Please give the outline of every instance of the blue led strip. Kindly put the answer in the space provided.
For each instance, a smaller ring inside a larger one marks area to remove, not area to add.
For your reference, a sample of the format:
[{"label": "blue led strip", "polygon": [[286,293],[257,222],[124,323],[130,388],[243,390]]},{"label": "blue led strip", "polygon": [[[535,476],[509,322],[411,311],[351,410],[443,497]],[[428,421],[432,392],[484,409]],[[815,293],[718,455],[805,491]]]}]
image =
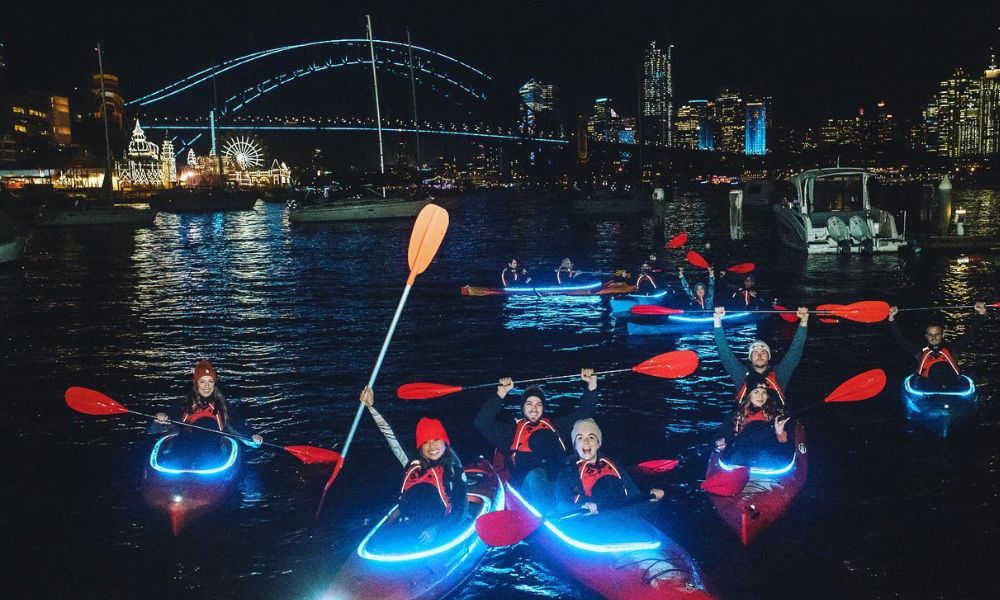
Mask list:
[{"label": "blue led strip", "polygon": [[[786,474],[794,468],[797,457],[797,454],[786,467],[770,468],[750,467],[749,470],[750,474],[754,475],[773,476],[778,476]],[[720,468],[726,471],[730,471],[742,467],[737,465],[733,466],[729,465],[724,462],[720,458],[718,462]]]},{"label": "blue led strip", "polygon": [[[566,544],[581,550],[597,553],[615,553],[658,549],[661,545],[661,541],[611,543],[605,544],[595,544],[574,539],[561,530],[553,523],[547,519],[542,521],[546,528]],[[543,519],[543,515],[522,497],[513,486],[507,484],[508,489],[531,514],[538,518]]]},{"label": "blue led strip", "polygon": [[[714,316],[700,317],[692,317],[680,315],[667,315],[668,319],[670,320],[688,323],[704,323],[713,322]],[[723,321],[735,319],[753,314],[748,312],[737,312],[735,313],[726,313],[722,318]]]},{"label": "blue led strip", "polygon": [[972,379],[964,375],[958,376],[967,382],[967,386],[963,389],[959,390],[946,390],[924,391],[916,389],[911,386],[911,380],[919,376],[914,373],[904,379],[904,389],[907,394],[917,397],[932,396],[948,396],[969,397],[976,393],[976,387]]},{"label": "blue led strip", "polygon": [[667,290],[663,290],[652,294],[645,295],[637,294],[630,294],[626,296],[626,298],[645,299],[658,299],[662,298],[667,294]]},{"label": "blue led strip", "polygon": [[[497,139],[534,142],[541,143],[570,144],[568,140],[553,138],[534,138],[523,136],[456,131],[436,130],[420,128],[393,128],[383,127],[382,132],[434,134],[464,137]],[[355,126],[306,126],[285,125],[281,126],[217,126],[215,130],[242,131],[354,131],[363,132],[376,131],[377,127]],[[208,130],[208,125],[185,125],[169,124],[167,125],[153,125],[143,126],[147,130]],[[559,289],[567,289],[561,285]]]},{"label": "blue led strip", "polygon": [[230,453],[225,462],[218,467],[203,469],[179,469],[167,467],[159,464],[158,460],[158,456],[161,446],[164,442],[179,435],[175,433],[166,435],[158,440],[151,451],[149,463],[150,467],[159,472],[169,474],[183,474],[206,475],[216,474],[225,471],[234,465],[238,456],[238,445],[235,439],[227,437],[225,439],[230,445]]},{"label": "blue led strip", "polygon": [[573,286],[545,286],[541,287],[513,286],[503,288],[505,293],[512,294],[531,294],[537,292],[541,293],[546,292],[563,292],[586,291],[594,290],[600,288],[603,284],[600,282],[593,282],[589,284]]}]

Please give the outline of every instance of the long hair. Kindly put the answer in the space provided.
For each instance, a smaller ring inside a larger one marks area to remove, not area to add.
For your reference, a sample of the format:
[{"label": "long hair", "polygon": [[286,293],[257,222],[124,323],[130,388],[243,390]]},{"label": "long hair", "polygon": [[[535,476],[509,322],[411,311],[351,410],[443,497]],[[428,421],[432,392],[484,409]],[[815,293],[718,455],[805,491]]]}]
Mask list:
[{"label": "long hair", "polygon": [[752,412],[763,411],[769,421],[772,421],[782,414],[782,408],[776,397],[776,393],[772,394],[773,390],[767,389],[768,397],[763,406],[759,409],[753,406],[750,399],[753,390],[748,390],[740,401],[737,407],[734,418],[734,431],[737,435],[742,431],[747,419]]},{"label": "long hair", "polygon": [[200,408],[204,408],[209,404],[213,404],[215,409],[216,414],[220,417],[223,427],[227,426],[229,419],[228,404],[217,383],[213,391],[212,395],[206,398],[201,396],[197,388],[197,383],[193,383],[191,388],[182,406],[182,419]]}]

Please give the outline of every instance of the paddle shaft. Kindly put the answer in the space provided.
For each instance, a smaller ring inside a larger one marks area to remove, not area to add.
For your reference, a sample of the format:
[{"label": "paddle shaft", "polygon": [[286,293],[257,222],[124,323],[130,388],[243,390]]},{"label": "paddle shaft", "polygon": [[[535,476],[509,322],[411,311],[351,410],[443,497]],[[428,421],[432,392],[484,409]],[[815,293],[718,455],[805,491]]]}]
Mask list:
[{"label": "paddle shaft", "polygon": [[[285,447],[276,444],[265,442],[258,444],[252,440],[244,437],[215,429],[208,428],[172,419],[167,420],[172,424],[178,425],[225,436],[241,441],[252,446],[264,445],[281,449]],[[157,421],[157,416],[136,411],[130,409],[126,409],[128,413],[137,415],[152,419]]]},{"label": "paddle shaft", "polygon": [[[954,306],[928,307],[902,308],[898,308],[897,312],[912,311],[942,310],[969,309],[974,309],[976,305],[958,305]],[[986,305],[986,308],[997,308],[997,307],[990,305]]]},{"label": "paddle shaft", "polygon": [[[540,382],[564,379],[570,379],[581,375],[578,373],[565,375],[551,376],[523,380],[513,381],[514,385]],[[632,368],[619,369],[596,372],[593,373],[594,376],[603,375],[607,375],[625,372],[629,372],[633,370]],[[488,383],[484,384],[479,384],[471,386],[463,386],[461,390],[481,389],[499,385],[497,383]]]},{"label": "paddle shaft", "polygon": [[[655,496],[651,493],[646,495],[638,495],[631,498],[620,504],[616,505],[611,508],[607,509],[609,511],[623,509],[646,502],[655,501]],[[543,519],[560,521],[590,514],[589,510],[585,508],[569,511],[558,515],[546,516]]]}]

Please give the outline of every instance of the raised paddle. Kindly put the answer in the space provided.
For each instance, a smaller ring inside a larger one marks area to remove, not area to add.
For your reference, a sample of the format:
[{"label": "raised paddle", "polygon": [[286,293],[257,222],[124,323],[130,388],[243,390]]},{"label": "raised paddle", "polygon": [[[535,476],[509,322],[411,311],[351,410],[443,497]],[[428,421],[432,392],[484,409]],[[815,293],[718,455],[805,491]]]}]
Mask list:
[{"label": "raised paddle", "polygon": [[710,268],[710,266],[706,259],[694,250],[690,250],[686,253],[685,257],[688,262],[693,265],[700,268],[706,269]]},{"label": "raised paddle", "polygon": [[[449,216],[446,210],[434,204],[427,204],[419,213],[413,227],[409,243],[407,259],[410,271],[405,286],[366,387],[373,388],[402,311],[416,277],[425,271],[435,256],[445,236],[449,222]],[[339,473],[345,461],[365,407],[364,403],[359,403],[350,431],[344,445],[341,460],[337,462],[324,488],[316,513],[318,519],[327,492]]]},{"label": "raised paddle", "polygon": [[[488,546],[495,547],[508,546],[519,543],[536,531],[546,521],[559,521],[590,514],[589,510],[585,508],[559,513],[549,514],[538,517],[526,510],[504,510],[489,512],[476,519],[475,526],[478,535]],[[650,494],[636,496],[613,508],[608,511],[619,510],[634,505],[654,500],[654,496]]]},{"label": "raised paddle", "polygon": [[[633,372],[656,377],[670,379],[684,377],[694,372],[698,365],[698,355],[692,350],[678,350],[657,355],[635,366],[627,368],[595,372],[594,375],[607,375],[628,372]],[[423,400],[436,398],[457,392],[498,386],[497,382],[486,383],[469,386],[460,386],[423,382],[415,382],[401,385],[397,391],[397,396],[404,400]],[[514,385],[579,377],[579,373],[574,374],[551,376],[515,381]]]},{"label": "raised paddle", "polygon": [[[819,305],[812,313],[823,315],[829,315],[858,322],[867,323],[879,322],[887,318],[889,305],[882,301],[861,301],[847,305],[831,304]],[[714,313],[714,309],[702,309],[688,310],[652,305],[635,305],[630,310],[633,314],[642,315],[667,315],[689,313]],[[784,317],[791,311],[783,307],[776,306],[774,310],[738,310],[734,312],[746,313],[778,314],[790,322],[794,322]]]},{"label": "raised paddle", "polygon": [[[951,305],[953,306],[926,307],[898,308],[897,312],[912,311],[943,310],[974,309],[976,305]],[[1000,302],[990,303],[985,305],[986,308],[1000,308]]]},{"label": "raised paddle", "polygon": [[728,273],[745,274],[752,273],[755,269],[755,264],[751,262],[744,262],[735,264],[724,270]]},{"label": "raised paddle", "polygon": [[677,249],[683,246],[687,242],[688,236],[686,232],[680,232],[671,238],[668,242],[666,246],[667,249]]},{"label": "raised paddle", "polygon": [[[65,393],[65,401],[69,407],[80,413],[99,416],[105,416],[121,414],[132,414],[156,420],[156,416],[128,409],[120,403],[98,391],[83,387],[69,387]],[[283,446],[262,441],[261,445],[277,448],[284,450],[306,464],[332,463],[341,460],[341,454],[335,451],[317,447],[303,445]],[[243,442],[254,447],[258,445],[250,439],[221,431],[175,420],[168,420],[173,424],[229,437]]]}]

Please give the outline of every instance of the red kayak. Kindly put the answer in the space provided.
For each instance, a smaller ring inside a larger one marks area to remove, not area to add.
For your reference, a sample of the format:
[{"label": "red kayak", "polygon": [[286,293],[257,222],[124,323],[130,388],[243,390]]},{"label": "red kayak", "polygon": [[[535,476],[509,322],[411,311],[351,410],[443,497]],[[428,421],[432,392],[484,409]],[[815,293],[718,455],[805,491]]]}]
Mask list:
[{"label": "red kayak", "polygon": [[162,437],[155,443],[145,468],[141,487],[143,497],[150,507],[163,513],[168,517],[174,534],[179,535],[184,528],[194,520],[218,507],[234,488],[239,478],[241,467],[239,442],[229,437],[213,439],[197,448],[198,452],[191,452],[192,448],[183,448],[181,443],[188,439],[188,435],[172,433]]},{"label": "red kayak", "polygon": [[[608,513],[559,521],[545,520],[529,541],[541,548],[545,557],[552,560],[581,584],[595,593],[612,600],[638,600],[649,599],[690,600],[715,598],[706,589],[702,574],[693,560],[682,547],[642,518],[623,511],[612,511]],[[527,511],[539,518],[543,515],[508,482],[508,509]]]},{"label": "red kayak", "polygon": [[[805,430],[801,424],[797,424],[795,430],[795,452],[788,465],[769,469],[750,467],[750,477],[742,491],[731,497],[710,494],[711,501],[721,518],[740,538],[743,545],[747,545],[769,526],[783,516],[804,485],[807,474],[807,448]],[[713,452],[708,465],[706,480],[724,471],[730,471],[736,467],[723,463],[720,452]]]},{"label": "red kayak", "polygon": [[368,533],[338,573],[329,594],[323,597],[392,600],[431,599],[442,598],[454,590],[474,571],[489,549],[476,534],[474,526],[475,518],[482,514],[505,508],[505,494],[498,477],[489,461],[482,459],[465,471],[468,482],[469,518],[452,534],[441,534],[427,546],[409,538],[404,545],[391,535],[396,516],[395,506]]}]

